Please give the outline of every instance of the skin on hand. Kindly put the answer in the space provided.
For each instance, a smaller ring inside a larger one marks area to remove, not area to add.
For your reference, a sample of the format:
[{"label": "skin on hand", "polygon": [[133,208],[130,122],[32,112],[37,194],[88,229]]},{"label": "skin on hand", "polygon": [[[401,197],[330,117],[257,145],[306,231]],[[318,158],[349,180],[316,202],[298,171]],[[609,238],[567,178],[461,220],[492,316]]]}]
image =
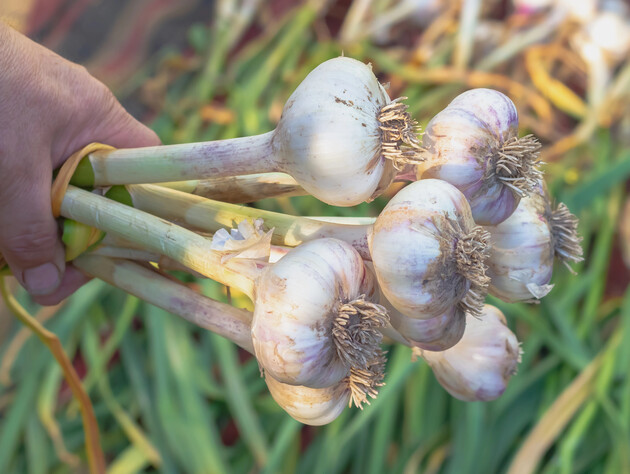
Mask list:
[{"label": "skin on hand", "polygon": [[0,250],[18,280],[40,304],[55,304],[73,292],[88,279],[66,262],[58,224],[53,217],[51,209],[51,191],[52,173],[74,152],[91,142],[102,142],[118,148],[150,146],[161,144],[157,135],[126,112],[106,86],[90,75],[85,68],[70,62],[32,41],[0,22]]}]

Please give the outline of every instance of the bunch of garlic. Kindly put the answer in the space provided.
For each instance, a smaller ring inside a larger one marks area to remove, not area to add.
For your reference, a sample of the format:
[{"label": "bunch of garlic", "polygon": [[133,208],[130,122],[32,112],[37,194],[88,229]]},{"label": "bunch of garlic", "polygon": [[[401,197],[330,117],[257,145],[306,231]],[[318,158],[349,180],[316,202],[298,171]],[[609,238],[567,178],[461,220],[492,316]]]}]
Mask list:
[{"label": "bunch of garlic", "polygon": [[[217,230],[212,240],[152,216],[153,221],[127,211],[129,229],[121,223],[122,209],[97,212],[93,194],[70,187],[62,206],[63,214],[124,238],[135,234],[135,247],[162,254],[210,278],[241,289],[255,304],[247,336],[273,398],[293,417],[307,424],[325,424],[336,418],[349,403],[360,407],[376,394],[384,379],[385,357],[381,344],[384,336],[415,348],[431,367],[442,385],[453,395],[464,400],[490,400],[502,393],[521,356],[518,343],[499,310],[484,304],[487,291],[509,302],[543,297],[549,290],[554,255],[566,263],[582,260],[576,219],[562,203],[552,212],[548,196],[542,191],[538,141],[531,136],[518,137],[518,114],[511,100],[496,90],[476,89],[461,94],[429,122],[420,147],[416,124],[400,100],[391,100],[367,64],[344,57],[326,61],[309,74],[288,100],[276,130],[263,135],[226,141],[137,150],[120,150],[90,158],[94,181],[136,179],[140,176],[182,178],[196,168],[226,176],[265,171],[288,171],[306,191],[334,205],[351,205],[375,198],[392,182],[397,171],[420,178],[396,194],[373,223],[339,235],[351,236],[346,241],[321,235],[301,236],[301,243],[273,263],[268,262],[273,231],[261,220],[239,222],[236,231]],[[184,224],[200,203],[190,203],[186,208],[170,210],[167,218]],[[164,229],[161,240],[150,235],[149,229]],[[181,204],[173,193],[171,209]]]}]

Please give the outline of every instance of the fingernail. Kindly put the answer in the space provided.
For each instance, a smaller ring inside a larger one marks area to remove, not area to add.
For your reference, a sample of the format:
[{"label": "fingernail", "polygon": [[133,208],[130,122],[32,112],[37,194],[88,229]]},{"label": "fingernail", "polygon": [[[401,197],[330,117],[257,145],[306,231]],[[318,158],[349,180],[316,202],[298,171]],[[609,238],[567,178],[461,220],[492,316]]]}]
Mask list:
[{"label": "fingernail", "polygon": [[57,289],[61,282],[61,277],[60,272],[56,266],[52,263],[48,263],[29,269],[23,271],[23,281],[27,290],[30,294],[40,296],[49,295]]}]

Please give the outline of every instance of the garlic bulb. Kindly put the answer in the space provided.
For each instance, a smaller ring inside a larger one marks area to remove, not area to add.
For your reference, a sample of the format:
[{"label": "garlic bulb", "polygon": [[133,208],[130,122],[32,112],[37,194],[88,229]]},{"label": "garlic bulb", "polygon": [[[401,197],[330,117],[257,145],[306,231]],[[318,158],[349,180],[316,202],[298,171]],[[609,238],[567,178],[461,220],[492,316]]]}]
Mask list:
[{"label": "garlic bulb", "polygon": [[474,223],[468,203],[464,195],[453,186],[443,181],[428,179],[412,183],[397,193],[390,201],[378,217],[368,236],[368,244],[381,291],[392,305],[407,317],[418,319],[429,319],[440,316],[457,306],[474,314],[479,313],[487,291],[488,278],[485,274],[485,260],[488,254],[487,242],[488,233]]},{"label": "garlic bulb", "polygon": [[286,102],[280,122],[275,130],[261,135],[210,142],[118,150],[94,153],[78,167],[73,179],[74,184],[104,186],[114,184],[129,184],[223,177],[279,171],[289,174],[310,194],[331,205],[352,206],[376,197],[393,181],[397,169],[421,159],[416,123],[407,112],[407,107],[399,99],[391,100],[368,65],[345,56],[325,61],[309,73]]},{"label": "garlic bulb", "polygon": [[407,107],[398,100],[392,101],[374,75],[370,66],[350,58],[340,57],[325,62],[313,70],[294,92],[285,105],[282,116],[274,135],[273,145],[275,153],[282,158],[282,168],[296,179],[308,192],[330,204],[343,205],[354,205],[377,196],[392,182],[397,168],[408,162],[417,160],[415,149],[419,147],[416,124],[406,111]]},{"label": "garlic bulb", "polygon": [[452,396],[465,401],[489,401],[498,398],[504,391],[511,376],[515,374],[521,358],[521,350],[517,339],[513,332],[507,327],[505,318],[501,311],[491,305],[485,305],[479,318],[468,314],[466,318],[466,329],[460,342],[453,347],[444,351],[438,352],[419,350],[419,354],[430,366],[439,382]]},{"label": "garlic bulb", "polygon": [[267,374],[265,380],[268,388],[275,401],[292,417],[298,421],[307,425],[318,426],[328,424],[338,417],[347,405],[350,398],[350,392],[343,383],[338,383],[330,387],[322,388],[310,388],[302,386],[283,384]]},{"label": "garlic bulb", "polygon": [[488,274],[491,279],[489,292],[507,302],[528,301],[539,299],[549,293],[554,285],[550,284],[555,256],[566,265],[570,262],[578,262],[582,260],[582,250],[577,232],[578,220],[562,202],[553,211],[547,193],[539,186],[538,190],[522,200],[513,215],[499,225],[486,227],[490,233],[491,251],[488,261]]},{"label": "garlic bulb", "polygon": [[458,96],[441,112],[430,121],[423,137],[423,146],[427,154],[426,161],[417,165],[418,178],[436,178],[444,180],[456,186],[468,199],[475,222],[481,225],[495,225],[509,217],[516,208],[520,199],[533,189],[542,174],[538,167],[539,142],[530,135],[518,139],[518,116],[515,106],[509,98],[500,92],[488,89],[473,89]]},{"label": "garlic bulb", "polygon": [[374,277],[364,264],[359,254],[347,243],[334,239],[320,239],[303,244],[288,253],[276,263],[265,268],[260,277],[256,290],[256,300],[251,332],[256,357],[265,373],[283,383],[318,388],[329,387],[349,376],[352,371],[367,371],[374,380],[382,378],[382,373],[371,373],[382,366],[383,353],[380,347],[382,335],[379,329],[390,321],[385,309],[371,301],[376,298]]}]

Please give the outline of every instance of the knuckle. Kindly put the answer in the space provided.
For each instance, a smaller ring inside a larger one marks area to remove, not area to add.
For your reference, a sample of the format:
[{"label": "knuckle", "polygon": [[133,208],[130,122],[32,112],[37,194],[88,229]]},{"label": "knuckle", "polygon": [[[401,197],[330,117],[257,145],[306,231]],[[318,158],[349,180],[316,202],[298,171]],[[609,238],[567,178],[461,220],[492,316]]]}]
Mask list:
[{"label": "knuckle", "polygon": [[23,226],[16,232],[3,238],[1,242],[2,249],[11,253],[14,257],[26,262],[39,260],[53,251],[58,239],[57,235],[49,229],[45,223],[41,222],[33,222]]}]

